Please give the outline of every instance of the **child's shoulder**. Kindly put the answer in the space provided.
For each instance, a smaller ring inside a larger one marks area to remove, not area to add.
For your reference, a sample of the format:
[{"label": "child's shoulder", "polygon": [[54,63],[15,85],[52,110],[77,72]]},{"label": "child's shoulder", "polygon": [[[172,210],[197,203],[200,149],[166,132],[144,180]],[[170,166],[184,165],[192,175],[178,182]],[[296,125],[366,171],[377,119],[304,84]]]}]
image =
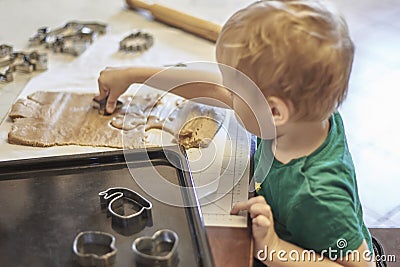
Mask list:
[{"label": "child's shoulder", "polygon": [[345,132],[341,115],[337,111],[331,115],[330,121],[330,129],[328,135],[326,139],[321,146],[307,157],[304,163],[304,169],[315,170],[319,172],[331,172],[335,170],[340,173],[343,172],[350,173],[354,173],[354,167],[352,158],[348,147],[347,140]]},{"label": "child's shoulder", "polygon": [[353,191],[356,186],[356,176],[353,161],[348,147],[342,119],[340,113],[336,112],[332,114],[330,121],[330,131],[325,141],[319,148],[306,158],[302,167],[302,174],[307,181],[307,183],[311,192],[315,191],[329,193],[339,193],[336,191],[342,191],[343,189]]}]

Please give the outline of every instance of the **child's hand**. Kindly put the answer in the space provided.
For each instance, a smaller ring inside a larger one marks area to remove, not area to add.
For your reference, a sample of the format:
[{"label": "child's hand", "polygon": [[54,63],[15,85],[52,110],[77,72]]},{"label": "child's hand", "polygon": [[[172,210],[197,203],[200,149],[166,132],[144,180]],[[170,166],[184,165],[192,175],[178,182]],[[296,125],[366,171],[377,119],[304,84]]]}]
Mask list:
[{"label": "child's hand", "polygon": [[231,214],[237,214],[243,210],[247,210],[252,218],[252,231],[255,243],[255,251],[262,249],[264,249],[266,245],[270,250],[279,247],[279,242],[280,240],[275,231],[274,226],[273,215],[270,206],[266,203],[265,198],[261,196],[257,196],[248,200],[248,201],[235,204],[231,211]]},{"label": "child's hand", "polygon": [[127,69],[123,68],[107,68],[101,71],[100,75],[98,79],[99,95],[94,98],[97,100],[102,100],[109,95],[107,102],[106,111],[111,114],[115,109],[118,97],[126,91],[130,85],[129,74]]}]

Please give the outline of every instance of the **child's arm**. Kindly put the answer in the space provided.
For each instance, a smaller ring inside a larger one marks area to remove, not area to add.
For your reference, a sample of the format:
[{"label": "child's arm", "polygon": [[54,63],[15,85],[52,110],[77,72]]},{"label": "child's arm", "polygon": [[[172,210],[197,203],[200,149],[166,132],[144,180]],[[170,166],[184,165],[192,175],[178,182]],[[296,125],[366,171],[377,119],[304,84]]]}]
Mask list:
[{"label": "child's arm", "polygon": [[130,67],[128,68],[107,68],[101,72],[98,80],[99,94],[95,99],[102,100],[109,94],[107,105],[107,112],[112,113],[115,108],[116,102],[119,96],[125,92],[132,83],[145,83],[150,86],[179,95],[188,99],[195,99],[195,101],[216,106],[225,107],[231,107],[232,103],[231,92],[221,85],[221,78],[219,73],[180,68],[138,67]]},{"label": "child's arm", "polygon": [[[232,209],[231,214],[236,214],[242,210],[247,210],[252,218],[252,229],[254,240],[254,244],[255,256],[261,258],[265,264],[271,267],[289,266],[297,267],[308,266],[326,266],[371,267],[376,265],[372,260],[368,262],[362,259],[363,251],[369,249],[364,241],[363,243],[358,249],[360,257],[360,261],[349,262],[341,261],[332,261],[327,258],[317,254],[316,259],[318,260],[308,260],[308,254],[300,247],[280,239],[275,232],[273,222],[273,215],[270,207],[266,202],[264,197],[260,196],[249,199],[247,202],[237,203]],[[290,253],[295,253],[295,255],[300,255],[300,261],[291,260],[295,257],[290,257]],[[302,259],[301,255],[305,255],[304,259]]]}]

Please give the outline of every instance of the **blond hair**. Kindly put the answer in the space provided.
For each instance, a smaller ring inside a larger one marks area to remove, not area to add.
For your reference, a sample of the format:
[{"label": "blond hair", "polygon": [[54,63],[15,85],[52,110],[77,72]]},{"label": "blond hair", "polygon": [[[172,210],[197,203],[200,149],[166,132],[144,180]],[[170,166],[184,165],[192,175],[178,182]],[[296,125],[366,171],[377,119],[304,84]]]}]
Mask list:
[{"label": "blond hair", "polygon": [[314,0],[288,0],[284,1],[258,1],[234,14],[224,25],[217,41],[217,60],[241,71],[252,79],[262,91],[265,96],[276,96],[289,101],[293,104],[296,118],[306,120],[318,120],[326,118],[342,103],[345,98],[354,55],[354,46],[349,34],[347,24],[340,14],[325,2]]}]

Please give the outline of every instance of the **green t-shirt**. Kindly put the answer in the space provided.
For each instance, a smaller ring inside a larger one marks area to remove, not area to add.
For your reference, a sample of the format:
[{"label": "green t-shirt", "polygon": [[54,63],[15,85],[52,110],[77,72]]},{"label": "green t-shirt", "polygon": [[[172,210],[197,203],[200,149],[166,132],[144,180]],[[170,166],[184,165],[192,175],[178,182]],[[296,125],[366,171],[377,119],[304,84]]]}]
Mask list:
[{"label": "green t-shirt", "polygon": [[285,165],[274,159],[271,153],[271,140],[259,140],[259,146],[255,155],[255,164],[254,180],[262,183],[257,193],[265,197],[273,212],[275,229],[280,238],[308,250],[313,250],[318,253],[330,250],[331,255],[335,257],[345,256],[347,251],[356,250],[365,238],[371,252],[373,251],[370,234],[363,221],[363,213],[358,194],[355,172],[351,156],[348,149],[341,117],[337,112],[330,117],[330,128],[328,136],[321,146],[308,156],[292,160]]}]

